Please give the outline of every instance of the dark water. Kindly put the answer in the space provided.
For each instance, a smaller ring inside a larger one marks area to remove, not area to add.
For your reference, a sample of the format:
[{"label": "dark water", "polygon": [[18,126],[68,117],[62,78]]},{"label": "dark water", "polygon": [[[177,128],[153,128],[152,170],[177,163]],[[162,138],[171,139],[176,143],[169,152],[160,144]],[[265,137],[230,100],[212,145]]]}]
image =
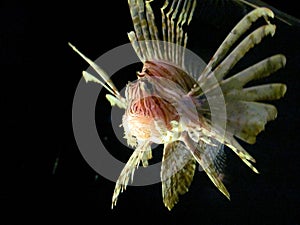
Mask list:
[{"label": "dark water", "polygon": [[[72,2],[70,7],[64,7],[59,3],[50,2],[37,5],[26,5],[17,1],[8,1],[0,4],[1,25],[0,30],[1,75],[2,123],[1,174],[0,197],[1,210],[0,224],[23,224],[27,222],[43,224],[48,220],[53,224],[71,224],[75,222],[82,224],[115,224],[119,219],[122,223],[147,224],[286,224],[300,224],[299,145],[299,96],[300,84],[299,80],[300,62],[299,50],[300,24],[290,26],[276,19],[277,31],[273,38],[267,38],[244,58],[235,69],[244,68],[265,57],[281,52],[287,56],[287,67],[261,82],[282,82],[287,84],[288,90],[285,98],[275,103],[279,112],[277,119],[267,125],[266,132],[260,133],[256,145],[243,145],[257,159],[257,167],[262,173],[256,176],[229,151],[226,182],[232,198],[230,202],[223,197],[203,173],[196,174],[189,192],[180,198],[179,204],[170,212],[163,206],[160,184],[142,187],[129,187],[127,191],[120,196],[117,207],[113,211],[109,208],[115,183],[97,175],[80,154],[73,135],[72,126],[72,103],[75,90],[81,76],[81,71],[87,69],[87,64],[66,46],[69,41],[93,59],[115,47],[128,42],[126,34],[132,27],[126,1],[99,3],[99,7],[90,1]],[[235,5],[230,8],[232,2],[220,1],[222,8],[216,8],[216,13],[211,13],[212,8],[204,1],[196,13],[189,32],[189,47],[205,60],[209,59],[230,30],[247,10]],[[112,154],[120,160],[126,161],[130,154],[129,150],[123,149],[120,143],[115,142],[109,119],[110,111],[108,103],[100,99],[106,93],[101,93],[96,111],[96,122],[104,127],[99,132],[111,148]],[[280,9],[299,18],[296,2],[288,1],[283,2],[276,1],[273,5]],[[134,79],[138,64],[119,72],[117,76],[124,76],[124,80],[117,83],[121,87],[129,79]],[[160,152],[155,152],[155,157],[161,156]]]}]

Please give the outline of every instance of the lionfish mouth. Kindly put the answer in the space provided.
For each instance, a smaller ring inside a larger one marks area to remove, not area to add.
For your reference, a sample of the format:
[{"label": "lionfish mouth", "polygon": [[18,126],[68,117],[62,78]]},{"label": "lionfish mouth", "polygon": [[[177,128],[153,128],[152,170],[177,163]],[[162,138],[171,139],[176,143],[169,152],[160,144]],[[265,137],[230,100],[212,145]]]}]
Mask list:
[{"label": "lionfish mouth", "polygon": [[[112,208],[116,203],[119,195],[126,187],[140,163],[146,166],[151,158],[151,143],[163,143],[164,147],[161,168],[161,174],[163,202],[170,211],[178,201],[180,195],[187,192],[194,176],[196,161],[201,166],[215,186],[228,198],[231,198],[222,181],[223,173],[222,145],[226,145],[235,152],[248,167],[258,174],[257,170],[253,165],[255,160],[239,143],[236,138],[250,144],[254,144],[259,133],[264,130],[266,123],[276,118],[277,114],[276,106],[261,101],[276,100],[284,96],[286,89],[285,84],[267,84],[249,87],[244,86],[251,81],[266,77],[285,66],[286,61],[285,56],[278,54],[267,58],[231,76],[227,75],[235,65],[251,48],[260,43],[265,36],[275,34],[275,26],[267,19],[274,16],[273,12],[267,8],[257,7],[242,18],[225,39],[202,72],[194,72],[192,61],[186,60],[185,53],[188,37],[184,28],[191,22],[196,6],[196,0],[166,1],[161,9],[163,42],[159,38],[159,33],[156,25],[153,11],[150,5],[152,1],[134,0],[128,0],[131,15],[135,31],[128,32],[128,36],[134,50],[144,66],[136,81],[128,84],[125,93],[125,98],[121,96],[113,83],[105,72],[71,45],[99,74],[104,81],[104,83],[86,72],[83,74],[86,80],[96,82],[104,86],[112,95],[106,95],[112,106],[116,105],[125,110],[122,122],[128,144],[136,147],[117,180],[112,201]],[[208,94],[211,99],[217,99],[222,95],[224,107],[215,107],[219,110],[226,111],[224,118],[220,116],[225,121],[225,125],[212,123]],[[237,43],[259,18],[264,18],[266,23],[248,34],[243,40]],[[200,88],[205,87],[205,93],[201,92]],[[242,5],[247,1],[241,1]]]}]

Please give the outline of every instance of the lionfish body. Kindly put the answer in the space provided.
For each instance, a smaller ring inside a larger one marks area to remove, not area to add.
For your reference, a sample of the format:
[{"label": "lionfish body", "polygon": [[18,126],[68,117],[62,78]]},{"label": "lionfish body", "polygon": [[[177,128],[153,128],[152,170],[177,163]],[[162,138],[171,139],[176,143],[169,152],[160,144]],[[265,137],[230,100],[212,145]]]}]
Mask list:
[{"label": "lionfish body", "polygon": [[[197,163],[201,166],[216,187],[228,198],[231,198],[222,181],[222,171],[220,167],[221,162],[215,156],[219,154],[220,146],[225,145],[232,149],[248,167],[258,174],[256,168],[251,164],[255,162],[253,157],[245,151],[241,145],[236,141],[235,137],[251,144],[255,143],[257,134],[263,130],[267,122],[276,118],[277,112],[273,105],[263,103],[260,101],[280,99],[285,93],[287,87],[283,84],[268,84],[244,88],[249,81],[265,77],[285,66],[285,57],[279,54],[270,57],[230,77],[225,77],[231,69],[252,47],[260,42],[266,35],[274,35],[276,27],[269,22],[268,17],[273,17],[273,12],[266,8],[256,8],[248,14],[235,26],[202,72],[198,74],[189,68],[189,61],[185,61],[185,48],[187,44],[187,34],[182,27],[190,23],[196,6],[196,0],[182,0],[166,1],[161,9],[162,19],[162,40],[158,39],[160,34],[156,26],[154,15],[149,1],[137,0],[128,0],[131,15],[135,31],[130,32],[128,36],[136,53],[144,65],[142,71],[137,73],[138,79],[128,84],[125,93],[125,98],[121,96],[104,71],[71,46],[93,66],[104,80],[104,83],[84,71],[85,80],[99,82],[113,94],[106,96],[111,103],[125,109],[122,123],[128,144],[136,148],[118,178],[113,196],[112,207],[116,204],[119,193],[125,189],[135,170],[141,162],[146,167],[151,156],[151,143],[164,144],[161,174],[163,201],[166,207],[170,210],[178,201],[180,195],[186,193],[192,181]],[[215,109],[226,112],[225,127],[217,123],[213,123],[208,97],[212,99],[223,99],[225,108]],[[261,17],[265,18],[266,24],[253,31],[230,52],[229,51],[242,35],[250,28],[252,23]],[[222,96],[218,96],[217,89],[221,90]]]}]

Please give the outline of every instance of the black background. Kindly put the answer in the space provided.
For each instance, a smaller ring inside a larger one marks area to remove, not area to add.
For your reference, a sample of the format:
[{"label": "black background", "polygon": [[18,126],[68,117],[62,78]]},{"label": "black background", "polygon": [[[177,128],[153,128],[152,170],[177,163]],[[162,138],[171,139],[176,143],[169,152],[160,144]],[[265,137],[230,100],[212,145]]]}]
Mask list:
[{"label": "black background", "polygon": [[[0,6],[1,102],[2,126],[0,205],[0,224],[22,224],[26,222],[43,224],[47,221],[57,224],[70,224],[76,222],[83,224],[114,224],[120,219],[120,223],[161,224],[299,224],[300,201],[299,188],[299,111],[299,46],[300,30],[299,25],[291,27],[275,19],[277,25],[277,34],[255,48],[239,66],[243,67],[272,54],[282,53],[287,56],[287,67],[265,81],[285,82],[289,87],[285,98],[275,103],[279,111],[277,120],[267,125],[266,131],[259,135],[257,142],[254,146],[243,145],[257,160],[257,168],[261,171],[261,175],[255,175],[238,160],[232,153],[228,152],[228,175],[226,184],[232,196],[231,202],[227,201],[215,188],[203,173],[196,174],[190,190],[170,212],[162,204],[160,184],[143,187],[129,187],[127,191],[120,196],[117,207],[113,210],[110,209],[114,183],[100,176],[96,180],[96,174],[84,160],[79,151],[73,136],[72,125],[72,103],[77,84],[81,78],[81,71],[87,69],[87,64],[66,45],[70,41],[93,60],[113,48],[128,42],[126,33],[132,30],[131,19],[126,1],[97,2],[83,1],[69,3],[68,7],[54,1],[35,4],[27,4],[16,1],[1,1]],[[230,10],[224,2],[223,9],[215,12],[204,9],[201,15],[196,13],[189,32],[189,47],[204,59],[208,60],[229,31],[241,17],[243,10]],[[272,4],[285,12],[298,16],[296,1],[277,1]],[[105,129],[109,129],[109,122],[103,114],[96,114],[96,119]],[[109,103],[102,101],[98,112],[110,113]],[[130,68],[119,73],[125,73],[124,78],[130,77],[134,78],[135,69]],[[56,160],[60,160],[54,174],[53,169]],[[111,151],[118,152],[118,147],[113,146]],[[113,137],[106,133],[107,138],[113,142]]]}]

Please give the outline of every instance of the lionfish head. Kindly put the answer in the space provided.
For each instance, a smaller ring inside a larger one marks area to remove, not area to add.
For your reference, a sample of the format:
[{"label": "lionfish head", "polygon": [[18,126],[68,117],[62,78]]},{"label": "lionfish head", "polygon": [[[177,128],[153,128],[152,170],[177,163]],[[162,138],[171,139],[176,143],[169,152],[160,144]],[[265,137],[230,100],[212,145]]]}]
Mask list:
[{"label": "lionfish head", "polygon": [[178,129],[178,125],[180,118],[180,114],[177,109],[180,107],[180,100],[183,95],[186,95],[196,82],[188,74],[178,67],[167,62],[159,61],[146,61],[141,73],[137,73],[138,77],[136,81],[129,83],[126,88],[125,95],[127,102],[127,107],[122,121],[125,132],[125,137],[130,145],[135,145],[136,140],[149,140],[152,142],[160,144],[168,142],[172,142],[178,139],[180,135],[180,131]]}]

